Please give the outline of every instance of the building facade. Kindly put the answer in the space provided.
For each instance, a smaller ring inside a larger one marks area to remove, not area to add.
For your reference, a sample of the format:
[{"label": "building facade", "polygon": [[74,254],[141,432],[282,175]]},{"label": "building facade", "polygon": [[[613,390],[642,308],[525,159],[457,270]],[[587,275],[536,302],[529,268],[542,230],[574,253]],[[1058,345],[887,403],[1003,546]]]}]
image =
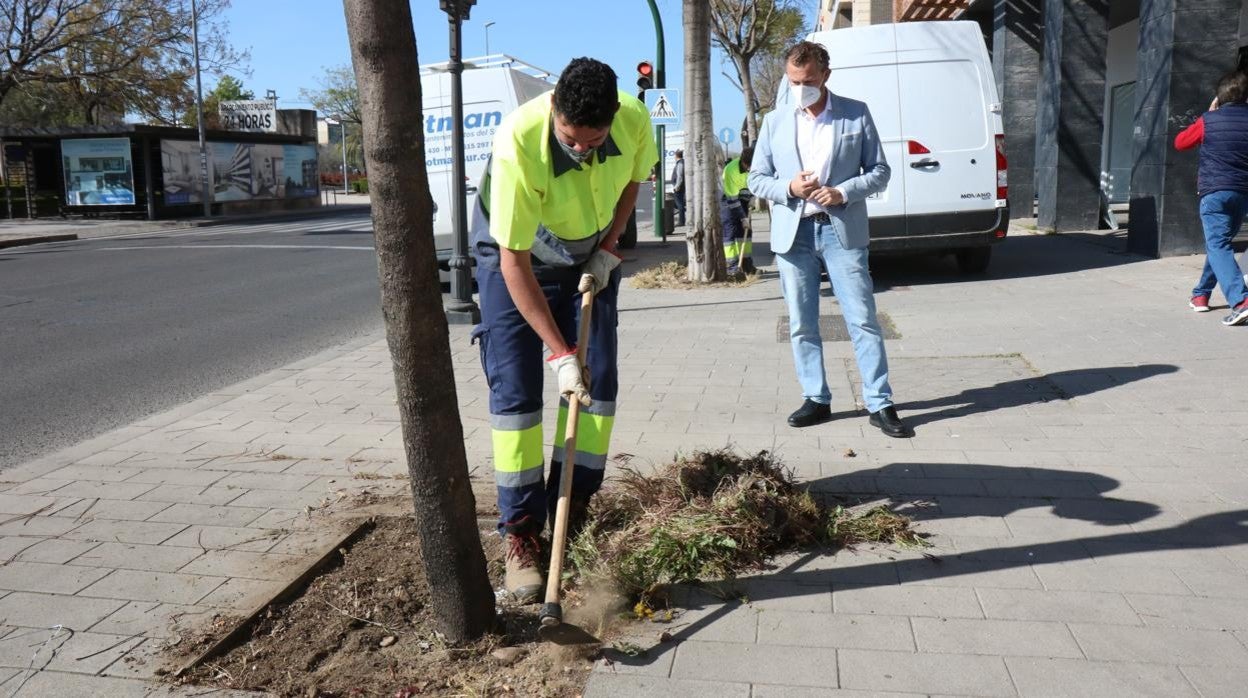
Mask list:
[{"label": "building facade", "polygon": [[1235,68],[1248,69],[1248,0],[977,0],[959,3],[937,0],[903,2],[899,17],[914,16],[921,4],[928,19],[969,19],[981,24],[992,58],[1005,121],[1012,216],[1030,217],[1034,208],[1039,228],[1055,232],[1095,229],[1118,210],[1129,212],[1128,243],[1130,250],[1155,257],[1202,252],[1204,244],[1195,189],[1198,152],[1175,152],[1173,138],[1208,109],[1218,78]]},{"label": "building facade", "polygon": [[315,142],[315,112],[303,110],[279,110],[277,133],[208,130],[202,155],[196,129],[126,124],[111,126],[48,128],[19,128],[0,126],[0,218],[32,218],[66,216],[142,217],[153,219],[203,215],[205,195],[214,216],[303,209],[320,205],[317,148]]},{"label": "building facade", "polygon": [[854,26],[866,26],[894,22],[895,0],[820,0],[818,14],[815,25],[817,31]]}]

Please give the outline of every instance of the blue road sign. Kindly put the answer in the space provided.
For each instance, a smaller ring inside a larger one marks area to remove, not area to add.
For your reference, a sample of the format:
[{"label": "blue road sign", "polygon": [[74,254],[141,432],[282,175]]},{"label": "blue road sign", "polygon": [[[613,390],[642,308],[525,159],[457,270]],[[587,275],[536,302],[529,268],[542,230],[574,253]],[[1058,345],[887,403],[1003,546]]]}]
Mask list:
[{"label": "blue road sign", "polygon": [[681,122],[681,115],[679,91],[675,89],[652,89],[644,91],[645,102],[653,124],[657,126],[679,126]]},{"label": "blue road sign", "polygon": [[726,146],[734,142],[736,137],[736,131],[730,127],[724,127],[719,132],[718,136],[720,141]]}]

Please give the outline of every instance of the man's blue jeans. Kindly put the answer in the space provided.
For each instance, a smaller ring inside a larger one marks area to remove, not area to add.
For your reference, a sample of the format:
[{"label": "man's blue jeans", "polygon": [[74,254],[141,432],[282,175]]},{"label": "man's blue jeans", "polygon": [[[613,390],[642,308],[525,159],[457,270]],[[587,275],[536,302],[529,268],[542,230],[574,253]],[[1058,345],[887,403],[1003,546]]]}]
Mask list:
[{"label": "man's blue jeans", "polygon": [[863,401],[869,412],[876,412],[892,404],[892,391],[888,381],[887,361],[882,332],[877,320],[867,249],[845,250],[831,225],[813,223],[809,218],[800,222],[793,245],[787,253],[776,255],[783,291],[789,314],[791,343],[797,375],[805,398],[824,404],[830,404],[831,398],[824,367],[822,342],[818,326],[821,270],[820,259],[824,261],[852,341],[863,385]]},{"label": "man's blue jeans", "polygon": [[1199,282],[1193,290],[1192,296],[1211,295],[1216,285],[1220,287],[1229,304],[1232,308],[1243,302],[1248,295],[1241,270],[1234,258],[1232,241],[1238,233],[1248,212],[1248,193],[1233,191],[1221,191],[1208,194],[1201,198],[1200,211],[1206,243],[1207,258]]}]

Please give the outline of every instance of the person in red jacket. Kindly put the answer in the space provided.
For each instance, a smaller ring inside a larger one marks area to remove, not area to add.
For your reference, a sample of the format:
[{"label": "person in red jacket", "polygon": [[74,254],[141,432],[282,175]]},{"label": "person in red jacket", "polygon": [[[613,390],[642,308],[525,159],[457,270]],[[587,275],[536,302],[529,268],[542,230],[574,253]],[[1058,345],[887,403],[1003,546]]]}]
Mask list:
[{"label": "person in red jacket", "polygon": [[1206,114],[1176,136],[1175,147],[1179,150],[1188,150],[1201,146],[1198,193],[1206,243],[1207,258],[1200,278],[1189,301],[1190,307],[1197,312],[1208,312],[1210,298],[1215,286],[1221,286],[1232,311],[1222,322],[1228,326],[1248,322],[1248,277],[1235,262],[1232,241],[1239,231],[1248,212],[1248,102],[1248,75],[1237,71],[1224,76],[1219,82],[1217,95]]}]

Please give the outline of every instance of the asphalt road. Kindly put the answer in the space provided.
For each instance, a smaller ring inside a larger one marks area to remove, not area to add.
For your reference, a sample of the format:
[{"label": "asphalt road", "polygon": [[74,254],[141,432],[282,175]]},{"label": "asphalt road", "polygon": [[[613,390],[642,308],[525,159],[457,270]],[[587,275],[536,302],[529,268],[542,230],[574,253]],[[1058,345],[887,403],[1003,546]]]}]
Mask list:
[{"label": "asphalt road", "polygon": [[166,409],[382,328],[374,251],[369,216],[356,213],[294,221],[243,224],[49,244],[0,251],[0,470]]}]

